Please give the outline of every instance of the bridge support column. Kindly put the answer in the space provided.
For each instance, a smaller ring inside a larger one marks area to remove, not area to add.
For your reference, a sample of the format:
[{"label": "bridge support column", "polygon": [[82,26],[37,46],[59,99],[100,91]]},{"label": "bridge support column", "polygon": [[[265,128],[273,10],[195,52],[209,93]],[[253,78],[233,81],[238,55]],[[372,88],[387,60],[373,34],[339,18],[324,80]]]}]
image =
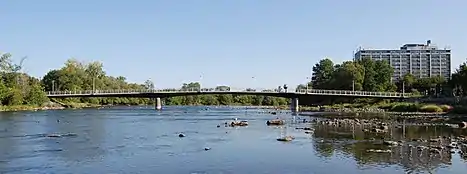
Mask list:
[{"label": "bridge support column", "polygon": [[161,110],[162,108],[161,98],[157,97],[159,98],[156,98],[155,103],[155,109],[157,110]]},{"label": "bridge support column", "polygon": [[299,99],[297,98],[291,98],[291,103],[290,101],[291,105],[290,103],[290,108],[292,112],[292,113],[296,113],[299,112]]}]

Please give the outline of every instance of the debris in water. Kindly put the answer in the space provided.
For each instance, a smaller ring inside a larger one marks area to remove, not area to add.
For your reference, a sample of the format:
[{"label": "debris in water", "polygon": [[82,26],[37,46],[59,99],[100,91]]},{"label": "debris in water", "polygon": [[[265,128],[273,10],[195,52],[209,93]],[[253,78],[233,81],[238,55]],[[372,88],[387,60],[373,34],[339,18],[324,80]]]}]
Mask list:
[{"label": "debris in water", "polygon": [[295,139],[294,137],[290,136],[286,136],[282,138],[278,138],[277,141],[291,141]]},{"label": "debris in water", "polygon": [[285,123],[285,121],[280,119],[275,119],[273,120],[269,120],[265,123],[269,126],[270,125],[284,125]]}]

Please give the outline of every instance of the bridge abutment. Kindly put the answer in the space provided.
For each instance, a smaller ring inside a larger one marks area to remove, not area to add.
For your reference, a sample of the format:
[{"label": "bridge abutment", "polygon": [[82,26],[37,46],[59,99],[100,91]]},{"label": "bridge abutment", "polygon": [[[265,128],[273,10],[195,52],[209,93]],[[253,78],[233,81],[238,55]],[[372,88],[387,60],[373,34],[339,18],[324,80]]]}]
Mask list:
[{"label": "bridge abutment", "polygon": [[297,98],[291,98],[290,106],[290,110],[291,108],[292,113],[296,113],[299,112],[299,99]]},{"label": "bridge abutment", "polygon": [[161,110],[162,108],[161,97],[160,99],[159,97],[155,99],[155,109],[157,110]]}]

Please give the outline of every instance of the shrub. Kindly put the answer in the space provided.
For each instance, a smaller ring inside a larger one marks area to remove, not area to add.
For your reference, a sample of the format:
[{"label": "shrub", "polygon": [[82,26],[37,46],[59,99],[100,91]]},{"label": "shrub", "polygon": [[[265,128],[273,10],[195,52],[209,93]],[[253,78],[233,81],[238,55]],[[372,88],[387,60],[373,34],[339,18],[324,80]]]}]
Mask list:
[{"label": "shrub", "polygon": [[420,107],[419,111],[424,112],[443,112],[443,109],[440,107],[436,105],[427,105]]},{"label": "shrub", "polygon": [[419,107],[419,105],[418,104],[408,103],[398,103],[394,105],[392,105],[392,107],[388,110],[395,112],[417,112]]},{"label": "shrub", "polygon": [[448,105],[441,105],[440,108],[444,111],[442,112],[447,112],[452,110],[454,108],[452,106]]}]

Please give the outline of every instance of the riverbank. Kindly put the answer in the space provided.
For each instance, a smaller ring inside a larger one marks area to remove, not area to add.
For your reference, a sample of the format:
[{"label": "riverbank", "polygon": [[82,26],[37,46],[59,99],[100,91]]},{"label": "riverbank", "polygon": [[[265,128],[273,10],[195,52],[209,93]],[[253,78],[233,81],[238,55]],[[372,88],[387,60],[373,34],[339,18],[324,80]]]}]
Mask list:
[{"label": "riverbank", "polygon": [[[300,106],[300,112],[304,113],[309,112],[332,113],[340,113],[337,115],[353,115],[362,113],[365,115],[388,115],[411,116],[416,116],[425,117],[447,115],[460,115],[467,114],[467,107],[463,106],[435,105],[437,104],[424,104],[404,102],[395,102],[393,103],[377,103],[369,104],[365,103],[325,105],[321,106]],[[45,103],[41,106],[22,105],[16,106],[0,106],[0,111],[14,111],[55,110],[71,108],[71,109],[90,108],[108,107],[114,105],[106,105],[86,103],[65,102],[52,101]],[[290,106],[286,105],[280,105],[278,106],[248,106],[246,107],[262,109],[289,110]]]},{"label": "riverbank", "polygon": [[402,114],[407,113],[420,115],[431,114],[429,115],[438,114],[444,114],[449,113],[453,111],[459,112],[461,107],[462,106],[455,107],[448,105],[426,104],[413,103],[401,102],[397,102],[393,103],[385,103],[363,104],[341,104],[329,105],[310,107],[301,107],[301,112],[331,112],[354,113],[385,113]]},{"label": "riverbank", "polygon": [[70,102],[65,103],[47,102],[48,103],[44,103],[42,106],[32,105],[16,105],[10,106],[6,105],[0,106],[0,112],[6,112],[25,111],[29,111],[48,110],[58,110],[71,108],[72,109],[88,108],[101,107],[102,105],[86,103],[68,103]]},{"label": "riverbank", "polygon": [[[396,119],[410,120],[423,123],[452,123],[456,124],[460,122],[467,122],[467,107],[459,105],[459,106],[442,105],[430,104],[407,103],[398,102],[396,103],[382,103],[370,105],[366,104],[342,104],[329,106],[307,107],[301,107],[301,116],[309,116],[329,118],[354,118],[377,119]],[[315,113],[319,112],[319,114]]]}]

